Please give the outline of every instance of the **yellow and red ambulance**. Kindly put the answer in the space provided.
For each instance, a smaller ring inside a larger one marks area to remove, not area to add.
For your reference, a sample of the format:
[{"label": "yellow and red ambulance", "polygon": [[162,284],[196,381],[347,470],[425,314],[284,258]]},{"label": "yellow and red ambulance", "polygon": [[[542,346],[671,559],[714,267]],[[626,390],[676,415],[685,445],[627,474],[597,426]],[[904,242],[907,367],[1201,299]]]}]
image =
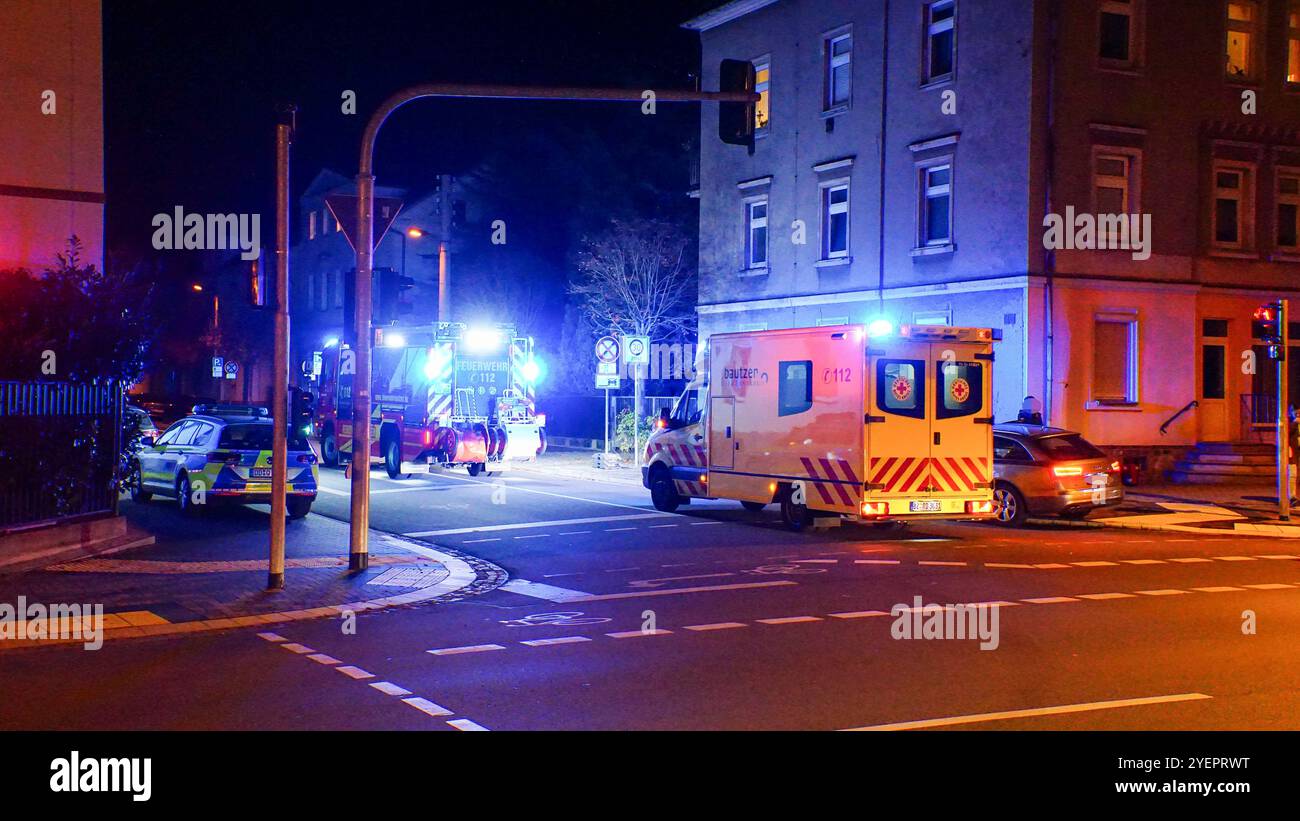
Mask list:
[{"label": "yellow and red ambulance", "polygon": [[992,387],[993,343],[1000,335],[992,329],[919,325],[895,327],[882,319],[870,324],[718,334],[709,338],[709,365],[686,389],[671,412],[664,412],[646,447],[643,480],[657,509],[671,511],[694,498],[739,500],[750,511],[778,502],[785,523],[797,531],[826,516],[858,521],[993,518]]}]

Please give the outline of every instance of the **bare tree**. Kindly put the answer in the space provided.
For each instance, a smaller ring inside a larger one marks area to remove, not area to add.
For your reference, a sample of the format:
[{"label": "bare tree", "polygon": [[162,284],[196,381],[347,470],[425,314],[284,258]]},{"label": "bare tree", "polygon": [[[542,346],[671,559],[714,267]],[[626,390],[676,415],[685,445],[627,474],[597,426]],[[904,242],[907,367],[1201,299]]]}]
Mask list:
[{"label": "bare tree", "polygon": [[616,333],[658,337],[694,330],[695,268],[688,256],[692,244],[675,224],[655,220],[612,221],[606,232],[584,239],[578,259],[578,276],[569,289],[580,301],[594,327]]}]

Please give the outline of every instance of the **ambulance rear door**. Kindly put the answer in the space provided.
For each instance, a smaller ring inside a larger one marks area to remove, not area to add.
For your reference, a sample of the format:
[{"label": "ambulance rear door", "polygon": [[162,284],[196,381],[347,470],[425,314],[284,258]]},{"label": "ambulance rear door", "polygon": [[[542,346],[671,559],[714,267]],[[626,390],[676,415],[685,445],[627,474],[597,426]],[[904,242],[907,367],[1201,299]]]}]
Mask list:
[{"label": "ambulance rear door", "polygon": [[929,466],[931,427],[929,407],[932,379],[930,372],[933,366],[930,343],[897,336],[870,339],[867,349],[868,371],[867,402],[867,500],[888,501],[890,514],[908,513],[912,503],[929,497]]},{"label": "ambulance rear door", "polygon": [[[930,347],[930,365],[933,375],[933,410],[931,426],[931,487],[934,498],[954,500],[991,500],[992,456],[992,400],[991,345],[987,343],[957,342],[931,342]],[[945,505],[942,512],[949,512],[949,506]]]}]

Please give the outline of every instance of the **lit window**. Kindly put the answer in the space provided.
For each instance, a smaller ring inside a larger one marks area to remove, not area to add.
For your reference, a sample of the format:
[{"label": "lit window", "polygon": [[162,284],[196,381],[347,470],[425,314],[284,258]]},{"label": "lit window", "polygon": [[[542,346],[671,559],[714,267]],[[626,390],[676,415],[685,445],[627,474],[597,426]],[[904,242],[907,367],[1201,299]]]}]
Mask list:
[{"label": "lit window", "polygon": [[755,128],[756,132],[762,131],[770,125],[770,93],[771,67],[769,58],[761,58],[755,61],[755,73],[756,83],[755,90],[760,98],[755,106]]},{"label": "lit window", "polygon": [[825,81],[824,107],[827,111],[849,105],[851,93],[851,68],[852,34],[847,32],[825,38],[824,45],[826,72]]},{"label": "lit window", "polygon": [[925,42],[925,82],[934,82],[952,78],[955,66],[955,0],[936,0],[925,8],[927,38]]},{"label": "lit window", "polygon": [[919,179],[921,194],[919,228],[919,246],[942,246],[952,244],[952,166],[949,161],[939,164],[921,167]]},{"label": "lit window", "polygon": [[1293,3],[1288,12],[1288,21],[1287,52],[1288,56],[1287,69],[1287,82],[1291,84],[1300,84],[1300,3]]},{"label": "lit window", "polygon": [[849,198],[849,183],[827,185],[822,188],[822,213],[821,226],[823,259],[842,258],[848,256]]},{"label": "lit window", "polygon": [[1277,196],[1277,229],[1276,244],[1279,248],[1294,252],[1300,249],[1300,172],[1279,173]]},{"label": "lit window", "polygon": [[1098,51],[1099,57],[1104,64],[1120,67],[1130,67],[1136,63],[1135,54],[1135,12],[1134,3],[1129,0],[1104,0],[1100,5],[1099,18],[1099,40]]},{"label": "lit window", "polygon": [[317,228],[316,211],[309,212],[308,234],[308,238],[313,240],[316,236]]},{"label": "lit window", "polygon": [[1227,5],[1226,60],[1226,69],[1228,78],[1236,81],[1253,81],[1256,76],[1256,51],[1259,40],[1258,31],[1260,24],[1260,6],[1252,0],[1228,0]]},{"label": "lit window", "polygon": [[1136,315],[1099,315],[1094,318],[1092,400],[1104,404],[1125,404],[1137,402],[1137,355],[1138,327]]},{"label": "lit window", "polygon": [[749,202],[746,206],[747,222],[746,253],[746,267],[751,269],[766,268],[768,260],[768,203],[766,199]]},{"label": "lit window", "polygon": [[1250,227],[1253,221],[1252,216],[1250,186],[1250,171],[1244,167],[1215,166],[1214,175],[1214,199],[1213,228],[1214,244],[1220,248],[1241,249],[1249,247]]}]

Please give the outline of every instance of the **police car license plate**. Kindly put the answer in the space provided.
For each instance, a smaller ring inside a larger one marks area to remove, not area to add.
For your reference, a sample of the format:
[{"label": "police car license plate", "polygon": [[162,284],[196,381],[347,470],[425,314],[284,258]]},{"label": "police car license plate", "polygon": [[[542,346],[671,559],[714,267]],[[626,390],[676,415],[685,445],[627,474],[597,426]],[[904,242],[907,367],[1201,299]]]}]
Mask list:
[{"label": "police car license plate", "polygon": [[268,468],[250,468],[249,479],[263,479],[272,477],[272,468],[266,467]]},{"label": "police car license plate", "polygon": [[937,500],[915,500],[909,502],[909,512],[941,512],[941,502]]}]

